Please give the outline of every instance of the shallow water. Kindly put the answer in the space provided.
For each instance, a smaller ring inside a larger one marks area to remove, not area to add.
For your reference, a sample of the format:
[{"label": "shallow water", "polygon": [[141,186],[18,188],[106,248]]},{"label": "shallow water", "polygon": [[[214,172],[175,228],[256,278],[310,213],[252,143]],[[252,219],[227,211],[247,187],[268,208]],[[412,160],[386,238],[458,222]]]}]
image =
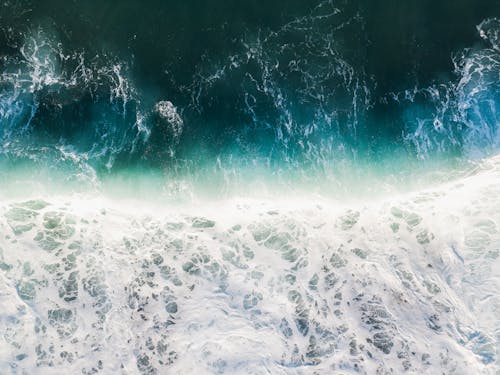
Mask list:
[{"label": "shallow water", "polygon": [[149,204],[145,201],[115,200],[93,195],[55,195],[27,201],[4,200],[0,209],[1,289],[2,373],[139,373],[284,373],[293,374],[320,373],[495,373],[498,366],[499,255],[500,163],[498,157],[486,160],[474,174],[454,181],[415,192],[376,199],[347,202],[310,196],[277,199],[235,198],[174,206]]}]

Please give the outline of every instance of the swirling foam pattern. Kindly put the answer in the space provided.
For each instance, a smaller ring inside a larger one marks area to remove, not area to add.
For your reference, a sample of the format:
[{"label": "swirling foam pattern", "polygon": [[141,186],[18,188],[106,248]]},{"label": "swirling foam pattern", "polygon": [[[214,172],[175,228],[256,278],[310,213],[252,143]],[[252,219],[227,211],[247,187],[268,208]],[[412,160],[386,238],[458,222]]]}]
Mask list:
[{"label": "swirling foam pattern", "polygon": [[192,205],[155,207],[133,202],[108,200],[101,197],[55,197],[25,201],[3,201],[0,211],[1,326],[1,373],[168,373],[295,374],[318,373],[401,373],[494,374],[498,364],[499,253],[500,159],[489,159],[470,176],[434,188],[375,201],[344,202],[308,197],[273,200],[236,199]]}]

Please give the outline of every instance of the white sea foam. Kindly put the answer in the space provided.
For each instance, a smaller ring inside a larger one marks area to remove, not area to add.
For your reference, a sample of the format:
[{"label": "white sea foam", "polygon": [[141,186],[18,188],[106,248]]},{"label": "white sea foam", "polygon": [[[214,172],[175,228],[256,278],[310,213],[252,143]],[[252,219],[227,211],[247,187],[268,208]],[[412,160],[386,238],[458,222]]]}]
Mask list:
[{"label": "white sea foam", "polygon": [[[425,159],[430,157],[434,152],[440,153],[449,151],[462,145],[464,150],[468,155],[482,157],[497,149],[500,142],[498,108],[498,100],[500,91],[498,74],[500,67],[499,30],[500,20],[495,18],[485,20],[477,26],[478,34],[486,42],[484,48],[466,49],[454,56],[453,61],[457,78],[455,82],[451,81],[420,89],[416,87],[399,93],[390,95],[396,102],[401,103],[405,101],[412,103],[408,109],[406,121],[408,127],[405,137],[414,146],[419,158]],[[417,99],[423,99],[432,110],[422,110],[417,103]]]},{"label": "white sea foam", "polygon": [[[54,164],[61,160],[69,164],[72,159],[65,159],[66,153],[57,154],[58,150],[73,148],[80,155],[79,160],[99,160],[110,170],[117,155],[130,146],[134,148],[149,131],[145,119],[147,111],[141,107],[139,95],[129,76],[129,65],[111,55],[91,56],[83,50],[68,51],[58,40],[55,33],[40,27],[24,32],[24,41],[20,46],[18,55],[5,57],[3,61],[3,69],[0,73],[0,140],[4,141],[0,148],[1,154],[38,161],[49,155],[50,164]],[[56,125],[48,132],[55,136],[49,141],[37,137],[33,127],[33,119],[40,115],[40,110],[47,106],[55,113],[78,102],[89,100],[88,106],[107,110],[120,115],[112,121],[94,116],[82,122],[87,134],[95,134],[94,141],[79,145],[81,137],[65,139],[56,133],[64,133],[64,121],[52,120]],[[92,166],[86,165],[83,170],[75,173],[84,173]],[[39,152],[42,147],[48,147],[49,152]],[[99,98],[109,95],[109,102]]]},{"label": "white sea foam", "polygon": [[498,372],[500,285],[499,263],[500,183],[500,157],[490,159],[468,177],[429,189],[371,201],[337,201],[308,196],[270,200],[242,198],[171,206],[111,199],[100,196],[47,196],[28,201],[2,199],[0,211],[0,374],[121,373],[125,374],[146,373],[308,374],[359,373],[494,374]]},{"label": "white sea foam", "polygon": [[179,114],[177,109],[172,102],[164,100],[166,101],[160,101],[154,105],[154,110],[158,115],[159,117],[167,122],[171,128],[174,138],[178,139],[182,133],[184,125],[182,118]]}]

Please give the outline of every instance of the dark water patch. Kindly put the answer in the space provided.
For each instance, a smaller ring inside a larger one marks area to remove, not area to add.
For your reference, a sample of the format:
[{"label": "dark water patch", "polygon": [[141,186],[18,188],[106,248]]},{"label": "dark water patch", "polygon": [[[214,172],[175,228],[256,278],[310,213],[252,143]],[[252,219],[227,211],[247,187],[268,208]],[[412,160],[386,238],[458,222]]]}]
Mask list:
[{"label": "dark water patch", "polygon": [[263,2],[256,1],[182,2],[149,1],[147,5],[133,1],[69,3],[51,0],[37,2],[10,0],[1,4],[0,22],[0,163],[4,169],[28,164],[100,180],[106,175],[138,170],[161,174],[168,180],[196,175],[198,180],[219,173],[223,181],[212,189],[221,190],[250,179],[243,171],[253,170],[253,175],[272,176],[288,185],[299,181],[324,181],[346,185],[342,176],[367,164],[369,169],[382,169],[386,175],[397,175],[391,161],[396,154],[408,161],[407,169],[431,159],[447,159],[458,163],[496,152],[500,141],[498,133],[500,51],[498,45],[499,24],[496,1],[409,1],[402,3],[390,0],[365,1]]}]

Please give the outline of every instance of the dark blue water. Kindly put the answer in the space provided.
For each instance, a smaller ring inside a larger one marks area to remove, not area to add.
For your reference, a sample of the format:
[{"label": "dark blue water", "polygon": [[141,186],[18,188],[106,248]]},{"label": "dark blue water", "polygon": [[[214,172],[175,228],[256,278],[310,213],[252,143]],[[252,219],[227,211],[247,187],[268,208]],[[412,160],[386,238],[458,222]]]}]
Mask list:
[{"label": "dark blue water", "polygon": [[395,173],[403,163],[410,169],[440,159],[460,164],[496,151],[500,141],[497,127],[500,102],[499,6],[497,1],[360,1],[216,1],[81,2],[4,0],[0,9],[0,162],[3,169],[48,168],[71,174],[83,173],[97,179],[129,171],[148,171],[169,177],[222,173],[225,179],[244,180],[243,170],[256,174],[278,175],[291,182],[300,177],[313,181],[357,172],[361,167]]}]

